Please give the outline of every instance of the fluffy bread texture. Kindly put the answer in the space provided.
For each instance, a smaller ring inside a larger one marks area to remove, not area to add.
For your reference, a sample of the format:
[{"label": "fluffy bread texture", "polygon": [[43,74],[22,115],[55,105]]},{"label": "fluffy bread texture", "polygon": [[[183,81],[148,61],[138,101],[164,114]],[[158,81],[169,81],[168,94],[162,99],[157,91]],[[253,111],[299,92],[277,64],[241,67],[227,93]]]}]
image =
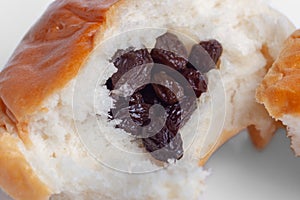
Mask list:
[{"label": "fluffy bread texture", "polygon": [[300,114],[300,86],[299,88],[300,78],[300,31],[296,30],[286,41],[279,56],[265,77],[261,85],[258,87],[256,97],[259,103],[263,103],[266,108],[272,117],[283,122],[283,124],[287,126],[288,135],[291,139],[291,146],[297,156],[300,156],[300,122],[299,118]]},{"label": "fluffy bread texture", "polygon": [[[255,89],[278,54],[284,40],[294,29],[293,25],[283,16],[270,8],[263,2],[258,0],[245,0],[241,1],[229,0],[165,0],[122,0],[118,1],[100,0],[85,1],[77,0],[61,0],[53,3],[38,22],[25,37],[0,75],[1,117],[1,137],[0,170],[6,170],[0,176],[1,187],[14,198],[19,200],[48,199],[199,199],[204,189],[204,182],[208,172],[199,167],[199,161],[203,164],[216,149],[247,126],[257,147],[263,147],[276,129],[276,125],[262,106],[255,102]],[[218,40],[222,43],[224,50],[218,70],[213,70],[208,74],[209,92],[199,99],[198,107],[189,121],[181,130],[186,148],[183,159],[166,168],[151,173],[137,174],[123,173],[133,171],[146,172],[161,167],[146,154],[138,156],[116,152],[114,146],[126,151],[139,152],[140,148],[136,142],[131,142],[131,138],[121,130],[116,130],[113,123],[108,123],[106,114],[114,104],[103,84],[116,70],[109,61],[116,50],[133,46],[150,48],[154,46],[155,38],[167,31],[176,32],[187,36],[196,42],[213,38]],[[97,138],[92,134],[97,126],[103,137]],[[94,157],[103,159],[111,168],[104,165]],[[84,145],[79,135],[78,131],[84,136]],[[96,90],[85,90],[91,86]],[[86,149],[87,142],[91,149]]]}]

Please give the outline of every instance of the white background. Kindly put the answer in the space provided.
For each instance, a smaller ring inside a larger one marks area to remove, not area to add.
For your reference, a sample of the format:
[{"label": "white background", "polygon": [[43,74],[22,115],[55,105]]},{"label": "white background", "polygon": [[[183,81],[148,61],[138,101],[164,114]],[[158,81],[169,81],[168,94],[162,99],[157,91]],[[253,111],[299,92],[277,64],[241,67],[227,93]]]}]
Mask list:
[{"label": "white background", "polygon": [[[285,133],[282,129],[276,135],[273,141],[263,152],[259,152],[254,149],[250,142],[246,132],[242,133],[226,144],[215,154],[207,164],[206,168],[211,169],[212,173],[207,182],[207,192],[205,196],[207,200],[286,200],[296,200],[300,199],[300,158],[295,158],[289,147],[289,140],[285,137]],[[45,9],[51,0],[9,0],[5,1],[1,0],[0,5],[0,68],[4,66],[16,46],[26,32],[42,13]],[[285,14],[294,22],[297,27],[300,27],[300,15],[299,11],[300,5],[300,1],[296,0],[270,0],[270,3],[276,8]],[[0,200],[8,200],[8,199],[0,190]]]}]

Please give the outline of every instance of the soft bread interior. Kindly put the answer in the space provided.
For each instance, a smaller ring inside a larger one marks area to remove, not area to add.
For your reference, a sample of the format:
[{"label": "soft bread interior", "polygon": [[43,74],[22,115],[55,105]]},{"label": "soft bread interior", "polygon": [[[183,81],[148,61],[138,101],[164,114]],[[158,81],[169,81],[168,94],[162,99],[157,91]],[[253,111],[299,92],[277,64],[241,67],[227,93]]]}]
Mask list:
[{"label": "soft bread interior", "polygon": [[285,115],[279,120],[283,122],[283,124],[287,126],[287,134],[291,139],[291,147],[294,151],[296,155],[296,156],[300,156],[300,129],[299,116],[287,115]]},{"label": "soft bread interior", "polygon": [[[255,103],[255,89],[266,72],[267,60],[261,49],[266,46],[272,58],[276,57],[284,39],[293,29],[288,20],[258,1],[212,0],[213,1],[173,0],[162,1],[158,0],[145,1],[130,0],[121,1],[111,8],[108,14],[106,30],[99,30],[99,45],[88,58],[79,75],[62,90],[54,94],[45,101],[41,109],[31,116],[29,124],[29,136],[33,144],[32,148],[28,149],[20,143],[20,148],[38,176],[53,192],[51,199],[198,199],[204,188],[204,181],[209,173],[198,166],[198,161],[224,142],[217,139],[224,133],[231,133],[223,138],[229,139],[240,130],[253,125],[264,134],[271,134],[275,129],[275,125],[262,106]],[[183,159],[167,167],[155,161],[146,153],[124,131],[115,129],[114,122],[108,123],[106,114],[113,105],[109,92],[103,84],[116,70],[109,61],[117,49],[122,49],[132,46],[139,48],[145,47],[152,48],[157,37],[168,30],[184,35],[194,42],[214,38],[221,42],[224,49],[219,70],[213,70],[208,74],[209,92],[201,97],[198,102],[198,108],[189,121],[181,130],[186,150]]]}]

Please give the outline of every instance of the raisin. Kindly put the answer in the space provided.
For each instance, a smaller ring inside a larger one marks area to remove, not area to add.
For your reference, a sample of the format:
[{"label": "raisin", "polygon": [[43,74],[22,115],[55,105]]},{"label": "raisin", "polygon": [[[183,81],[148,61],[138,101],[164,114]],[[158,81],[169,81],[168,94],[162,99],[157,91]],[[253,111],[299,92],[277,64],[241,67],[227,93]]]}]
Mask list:
[{"label": "raisin", "polygon": [[126,72],[135,67],[144,64],[151,63],[152,61],[152,59],[147,49],[142,49],[138,50],[131,50],[124,53],[115,59],[113,61],[114,64],[118,69]]},{"label": "raisin", "polygon": [[155,63],[165,65],[179,71],[185,69],[187,64],[187,56],[188,54],[186,49],[184,45],[178,38],[176,35],[167,32],[167,33],[157,38],[156,41],[155,47],[151,52],[151,56],[154,62]]},{"label": "raisin", "polygon": [[123,108],[113,111],[113,115],[115,119],[121,120],[121,122],[115,127],[122,129],[128,133],[132,134],[133,135],[139,135],[140,133],[141,127],[136,123],[132,120],[128,112],[129,112],[129,108],[128,107],[124,107],[126,108]]},{"label": "raisin", "polygon": [[136,124],[140,126],[144,126],[150,123],[149,112],[149,108],[150,110],[151,105],[143,103],[139,104],[135,104],[130,106],[129,109],[130,116]]},{"label": "raisin", "polygon": [[182,57],[178,56],[174,53],[173,52],[155,48],[151,51],[151,55],[154,62],[154,63],[159,64],[161,64],[172,68],[178,71],[185,69],[187,64],[187,59],[186,59]]},{"label": "raisin", "polygon": [[153,136],[147,138],[143,138],[143,140],[142,140],[146,150],[156,159],[164,162],[168,162],[169,159],[173,159],[178,160],[183,156],[183,144],[182,139],[179,133],[175,133],[170,131],[167,127],[163,127],[158,133]]},{"label": "raisin", "polygon": [[210,56],[212,60],[213,60],[215,64],[217,64],[219,59],[221,56],[223,51],[223,47],[222,46],[218,41],[213,39],[213,40],[204,41],[200,42],[200,44],[207,52]]},{"label": "raisin", "polygon": [[115,127],[120,128],[133,135],[140,135],[140,131],[142,126],[148,125],[150,123],[149,112],[151,105],[147,104],[138,104],[112,111],[114,118],[122,121]]},{"label": "raisin", "polygon": [[171,33],[168,32],[164,34],[156,39],[156,41],[155,48],[158,49],[165,50],[173,53],[183,58],[187,58],[188,54],[186,49],[183,43],[179,40],[177,36]]},{"label": "raisin", "polygon": [[110,111],[108,113],[108,118],[109,120],[113,120],[114,118],[113,114],[113,110],[111,108]]},{"label": "raisin", "polygon": [[177,102],[176,104],[168,106],[166,109],[167,109],[168,117],[166,123],[167,128],[171,131],[174,132],[178,132],[179,128],[180,130],[182,120],[183,118],[183,109],[181,109],[181,107]]},{"label": "raisin", "polygon": [[143,89],[139,91],[143,97],[144,102],[148,104],[154,105],[155,104],[159,104],[160,102],[155,92],[152,84],[147,84]]},{"label": "raisin", "polygon": [[[111,120],[117,118],[121,116],[122,116],[126,115],[121,113],[125,113],[125,110],[128,114],[128,109],[129,103],[128,105],[129,99],[128,97],[114,96],[113,97],[115,100],[115,108],[110,109],[109,114],[110,117],[109,117]],[[122,111],[120,110],[124,109],[124,111]],[[122,112],[119,112],[120,111]]]},{"label": "raisin", "polygon": [[113,87],[112,80],[110,77],[106,82],[105,84],[108,90],[111,90],[109,91],[113,90]]},{"label": "raisin", "polygon": [[153,77],[155,84],[153,84],[153,87],[155,92],[159,99],[166,103],[167,104],[173,104],[179,101],[184,95],[184,91],[180,84],[177,82],[170,76],[165,72],[163,71],[160,72],[155,74],[154,73]]},{"label": "raisin", "polygon": [[198,98],[202,95],[201,94],[207,91],[207,83],[205,77],[198,71],[192,68],[186,68],[182,73],[183,75],[187,80],[190,84],[190,86],[194,91],[196,95],[197,99]]},{"label": "raisin", "polygon": [[[151,63],[153,62],[150,54],[147,49],[141,49],[136,51],[132,50],[131,50],[112,60],[116,68],[118,68],[118,71],[112,75],[111,80],[111,84],[113,89],[115,88],[116,84],[125,73],[129,71],[138,66],[140,66]],[[144,73],[144,76],[138,72],[136,73],[140,75],[139,78],[147,78],[147,74]],[[133,80],[129,78],[131,77],[126,77],[127,80]],[[140,70],[144,70],[146,69],[142,69]]]},{"label": "raisin", "polygon": [[[109,119],[119,119],[121,122],[116,126],[133,135],[141,137],[146,150],[156,159],[167,163],[169,159],[179,160],[183,155],[183,142],[179,131],[187,122],[196,108],[196,97],[200,97],[202,93],[207,91],[207,82],[203,74],[213,69],[218,62],[223,50],[221,44],[216,40],[203,41],[193,46],[187,62],[187,51],[184,45],[175,34],[167,33],[157,38],[155,48],[149,53],[147,49],[136,50],[132,47],[125,50],[118,50],[115,54],[111,61],[118,70],[105,84],[108,90],[117,90],[116,92],[112,92],[111,96],[116,100],[114,109],[109,112]],[[180,77],[184,76],[189,84],[185,86],[180,85]],[[166,65],[170,68],[162,70],[158,64]],[[122,91],[122,85],[126,85],[126,91]],[[150,107],[156,104],[158,104],[164,108],[158,107]],[[136,68],[137,66],[147,66],[145,68]],[[148,84],[151,78],[154,83]],[[174,70],[181,72],[176,74]],[[153,61],[157,64],[153,66]],[[189,90],[190,86],[193,90]],[[161,110],[154,110],[157,108]]]},{"label": "raisin", "polygon": [[138,92],[136,92],[130,97],[129,101],[129,105],[131,106],[133,105],[145,103],[143,96],[140,92],[139,90]]},{"label": "raisin", "polygon": [[140,127],[147,125],[150,123],[149,112],[151,105],[149,104],[144,103],[144,101],[142,96],[139,92],[135,92],[130,98],[120,97],[118,99],[115,104],[116,108],[111,110],[110,114],[112,117],[112,119],[117,119],[121,120],[121,122],[117,127],[117,128],[121,128],[125,130],[125,131],[133,134],[134,135],[138,135],[139,133]]},{"label": "raisin", "polygon": [[[157,134],[165,125],[165,120],[167,117],[166,115],[158,116],[154,117],[152,112],[151,115],[151,122],[147,126],[143,127],[142,131],[140,135],[142,138],[146,138],[151,137]],[[164,114],[166,114],[165,112]]]},{"label": "raisin", "polygon": [[173,105],[170,105],[166,107],[168,117],[166,121],[166,125],[168,129],[174,132],[176,132],[185,125],[196,108],[196,99],[192,97],[185,97],[182,101]]},{"label": "raisin", "polygon": [[118,49],[113,56],[110,61],[110,62],[115,63],[122,55],[135,50],[135,49],[134,47],[130,47],[126,49]]},{"label": "raisin", "polygon": [[189,58],[188,68],[191,68],[199,71],[204,74],[215,68],[215,64],[210,57],[210,56],[205,50],[205,49],[198,44],[195,44],[192,48]]}]

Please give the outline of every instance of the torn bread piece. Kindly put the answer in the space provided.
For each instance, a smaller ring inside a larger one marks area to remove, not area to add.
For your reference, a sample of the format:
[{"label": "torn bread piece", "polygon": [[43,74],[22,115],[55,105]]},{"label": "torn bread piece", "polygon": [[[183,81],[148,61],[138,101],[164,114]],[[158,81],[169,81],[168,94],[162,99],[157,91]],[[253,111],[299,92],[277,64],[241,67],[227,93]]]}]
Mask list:
[{"label": "torn bread piece", "polygon": [[[267,141],[276,129],[276,125],[261,105],[255,102],[255,89],[267,71],[269,64],[277,57],[284,39],[295,29],[286,18],[261,1],[211,0],[166,0],[122,0],[118,1],[100,0],[83,1],[79,0],[62,0],[53,2],[41,18],[26,35],[0,75],[1,118],[0,137],[0,172],[0,186],[16,200],[49,199],[194,199],[199,199],[204,189],[204,182],[209,173],[201,167],[217,148],[244,129],[249,127],[254,141],[262,138]],[[151,75],[151,81],[157,82],[132,89],[131,84],[135,84],[139,78],[147,78],[148,71],[139,71],[134,79],[122,78],[126,73],[130,78],[133,74],[127,72],[141,65],[157,66],[162,64],[179,76],[190,87],[192,101],[186,101],[185,89],[170,78],[167,72]],[[131,128],[151,127],[152,119],[165,119],[167,125],[157,130],[161,134],[151,135]],[[131,118],[125,118],[117,104],[122,96],[131,98],[126,106]],[[203,59],[197,60],[204,53],[204,57],[209,56],[214,65],[205,64],[201,71],[197,65],[203,64]],[[151,117],[153,104],[157,104],[161,115],[155,118]],[[194,57],[191,52],[200,50],[200,53]],[[170,83],[176,90],[166,87]],[[176,111],[178,101],[181,109]],[[167,35],[168,39],[158,42]],[[117,83],[123,83],[116,89]],[[183,111],[181,105],[187,105]],[[169,117],[177,114],[181,117]],[[135,96],[131,92],[138,92]]]},{"label": "torn bread piece", "polygon": [[299,119],[300,107],[300,88],[298,83],[300,82],[300,31],[297,30],[286,40],[284,45],[279,56],[265,77],[262,83],[257,90],[256,97],[258,102],[263,104],[274,119],[282,121],[283,124],[287,126],[287,133],[291,140],[291,146],[297,156],[300,156],[300,133],[299,129],[300,125]]}]

